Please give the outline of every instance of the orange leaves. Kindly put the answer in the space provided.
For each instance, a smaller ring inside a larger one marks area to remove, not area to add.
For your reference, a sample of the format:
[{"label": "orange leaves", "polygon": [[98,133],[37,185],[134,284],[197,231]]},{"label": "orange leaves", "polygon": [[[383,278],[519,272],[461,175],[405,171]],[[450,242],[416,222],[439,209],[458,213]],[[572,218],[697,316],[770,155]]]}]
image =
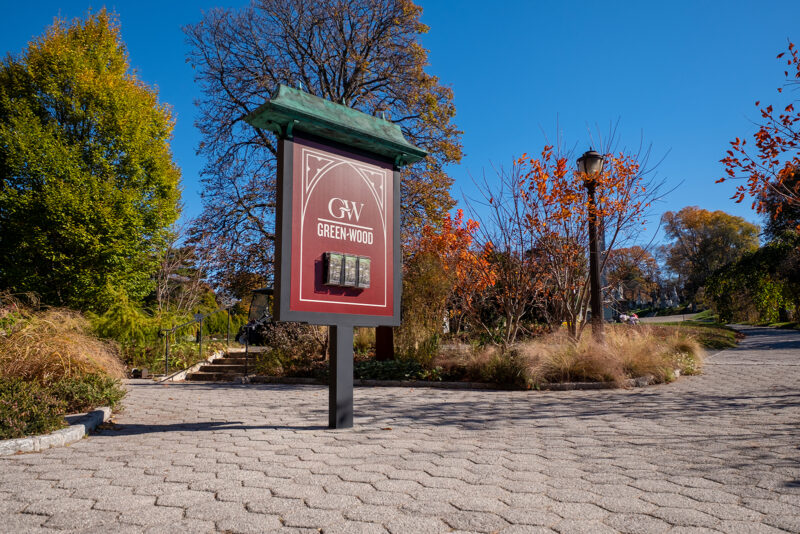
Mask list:
[{"label": "orange leaves", "polygon": [[471,219],[464,221],[463,210],[459,209],[454,219],[447,213],[438,229],[427,225],[423,228],[421,237],[416,244],[416,253],[434,253],[441,261],[444,271],[455,278],[455,291],[479,291],[495,284],[494,274],[488,263],[487,256],[492,251],[484,246],[484,250],[475,250],[473,246],[474,236],[479,228],[479,223]]}]

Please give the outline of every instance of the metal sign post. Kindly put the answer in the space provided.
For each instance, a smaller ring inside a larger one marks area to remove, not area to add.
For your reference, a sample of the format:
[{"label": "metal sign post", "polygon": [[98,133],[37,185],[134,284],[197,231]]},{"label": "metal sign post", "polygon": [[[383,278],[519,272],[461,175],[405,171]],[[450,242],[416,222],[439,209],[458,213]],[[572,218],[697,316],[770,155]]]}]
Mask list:
[{"label": "metal sign post", "polygon": [[279,86],[274,96],[246,119],[252,126],[275,132],[278,137],[278,158],[274,306],[275,320],[301,322],[330,326],[330,383],[329,424],[330,428],[350,428],[353,424],[353,326],[395,326],[400,324],[401,270],[400,229],[400,168],[426,157],[426,152],[408,143],[397,125],[286,86]]}]

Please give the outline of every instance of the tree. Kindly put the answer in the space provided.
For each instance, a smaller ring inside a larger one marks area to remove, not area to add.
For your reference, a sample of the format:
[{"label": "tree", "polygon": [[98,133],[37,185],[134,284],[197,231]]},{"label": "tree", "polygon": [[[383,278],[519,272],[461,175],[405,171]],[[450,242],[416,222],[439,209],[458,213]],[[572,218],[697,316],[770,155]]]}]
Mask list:
[{"label": "tree", "polygon": [[606,268],[606,272],[608,283],[612,288],[622,287],[623,293],[621,297],[626,300],[633,300],[642,295],[649,297],[660,287],[660,276],[658,264],[652,254],[636,244],[635,246],[614,250],[609,253]]},{"label": "tree", "polygon": [[[754,151],[749,148],[746,139],[737,138],[730,142],[731,148],[721,162],[725,165],[727,177],[720,178],[717,182],[723,182],[727,179],[743,179],[746,183],[738,185],[734,197],[739,203],[748,195],[753,198],[753,206],[760,213],[768,212],[765,200],[771,199],[773,216],[779,215],[782,210],[800,210],[800,183],[795,176],[800,169],[800,111],[795,109],[794,104],[797,100],[791,98],[788,104],[775,107],[772,104],[762,107],[760,100],[755,103],[763,120],[753,137],[755,147]],[[800,85],[800,55],[796,46],[790,41],[784,74],[789,85]],[[776,57],[783,58],[787,53],[781,53]],[[783,94],[783,88],[779,87],[777,92]],[[800,233],[800,223],[795,228]]]},{"label": "tree", "polygon": [[204,293],[208,291],[208,285],[203,281],[205,274],[202,261],[197,256],[195,247],[190,245],[180,245],[185,235],[180,231],[175,231],[167,243],[166,249],[159,262],[159,268],[155,275],[154,306],[154,312],[158,317],[168,312],[186,315],[195,310]]},{"label": "tree", "polygon": [[741,258],[719,269],[707,279],[708,290],[706,294],[711,298],[714,308],[722,320],[732,322],[766,322],[787,321],[794,317],[800,309],[800,253],[800,239],[796,237],[769,242],[757,250],[743,254]]},{"label": "tree", "polygon": [[706,280],[714,271],[736,261],[746,253],[757,249],[759,228],[740,217],[733,216],[721,211],[710,211],[691,206],[682,209],[678,212],[666,212],[662,218],[666,235],[672,242],[665,245],[664,252],[667,265],[671,271],[679,276],[691,295],[704,285]]},{"label": "tree", "polygon": [[156,92],[131,73],[116,18],[104,10],[83,20],[56,20],[43,36],[34,39],[18,57],[9,56],[0,63],[0,286],[39,293],[46,303],[103,311],[120,293],[139,301],[153,289],[151,275],[157,270],[169,228],[179,215],[179,171],[172,160],[169,144],[174,121],[168,108],[158,102]]},{"label": "tree", "polygon": [[[781,195],[772,189],[764,191],[760,201],[761,210],[765,217],[764,230],[764,236],[769,240],[793,240],[796,236],[800,236],[800,203],[792,204],[786,203]],[[800,169],[784,179],[784,185],[789,188],[794,189],[800,188]]]},{"label": "tree", "polygon": [[[489,208],[489,222],[481,221],[481,236],[484,244],[508,259],[510,269],[498,269],[497,287],[504,288],[505,294],[528,299],[527,304],[512,303],[517,315],[536,306],[548,314],[551,323],[566,323],[571,336],[578,338],[586,324],[585,320],[589,297],[589,279],[587,256],[588,235],[587,224],[590,213],[596,216],[604,228],[607,253],[638,234],[650,203],[658,196],[661,184],[647,178],[646,162],[648,154],[633,154],[622,151],[614,154],[606,147],[604,169],[595,176],[586,176],[572,166],[573,157],[551,146],[545,146],[538,157],[523,156],[517,159],[509,172],[500,171],[496,182],[483,181],[482,193]],[[589,179],[595,182],[596,203],[593,208],[587,200],[586,186]]]},{"label": "tree", "polygon": [[451,179],[443,169],[461,158],[460,133],[451,121],[455,113],[452,90],[440,84],[437,78],[426,73],[427,51],[419,45],[419,36],[429,29],[419,21],[422,9],[408,0],[253,0],[250,6],[237,11],[217,9],[208,12],[199,23],[184,28],[192,48],[189,58],[203,91],[198,123],[203,139],[199,151],[208,161],[204,171],[204,210],[194,226],[194,233],[207,236],[215,281],[223,285],[254,272],[264,279],[271,278],[274,247],[275,173],[277,142],[273,133],[248,126],[243,119],[265,101],[278,84],[298,86],[312,94],[395,122],[410,141],[428,150],[431,156],[403,171],[401,216],[405,237],[416,234],[426,222],[438,222],[454,203],[449,194]]},{"label": "tree", "polygon": [[[448,287],[446,298],[439,302],[428,303],[428,308],[435,308],[434,312],[440,321],[449,310],[454,320],[454,330],[459,331],[465,316],[474,316],[476,299],[496,282],[496,275],[490,261],[492,255],[491,250],[477,248],[474,244],[474,237],[479,228],[479,223],[471,219],[464,221],[463,210],[459,209],[454,217],[447,213],[439,226],[425,225],[419,239],[415,239],[409,248],[413,251],[413,256],[428,255],[435,259],[441,270],[441,278],[447,281]],[[419,288],[409,287],[409,291],[415,291]]]}]

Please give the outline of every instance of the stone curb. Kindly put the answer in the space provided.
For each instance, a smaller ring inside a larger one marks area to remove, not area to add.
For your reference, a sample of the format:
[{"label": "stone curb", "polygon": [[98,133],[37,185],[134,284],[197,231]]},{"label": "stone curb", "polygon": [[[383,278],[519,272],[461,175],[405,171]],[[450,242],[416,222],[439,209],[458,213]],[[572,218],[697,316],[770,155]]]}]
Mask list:
[{"label": "stone curb", "polygon": [[0,456],[31,452],[38,452],[49,448],[65,446],[80,440],[91,431],[111,417],[111,407],[101,407],[83,415],[65,417],[71,426],[45,435],[5,440],[0,440]]},{"label": "stone curb", "polygon": [[[369,387],[397,387],[472,390],[514,390],[518,389],[495,383],[469,382],[440,382],[417,380],[380,380],[354,379],[354,386]],[[645,387],[655,383],[655,377],[651,375],[626,380],[621,385],[611,382],[572,382],[540,384],[535,389],[549,391],[597,390],[607,389]],[[237,379],[235,383],[274,384],[317,385],[329,385],[325,381],[313,378],[289,377],[250,376]],[[680,370],[675,370],[675,377],[680,377]]]}]

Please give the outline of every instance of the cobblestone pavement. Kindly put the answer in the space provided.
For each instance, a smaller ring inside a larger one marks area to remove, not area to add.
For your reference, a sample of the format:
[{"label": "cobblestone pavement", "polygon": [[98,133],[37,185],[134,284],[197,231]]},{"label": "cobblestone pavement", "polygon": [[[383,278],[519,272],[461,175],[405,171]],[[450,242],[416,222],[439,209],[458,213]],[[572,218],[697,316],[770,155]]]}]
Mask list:
[{"label": "cobblestone pavement", "polygon": [[327,431],[327,391],[324,387],[269,385],[260,386],[131,383],[126,411],[117,417],[118,425],[69,447],[0,459],[0,532],[70,530],[82,532],[294,532],[357,533],[500,532],[504,534],[548,532],[800,532],[800,332],[751,329],[740,347],[711,357],[702,376],[682,378],[673,384],[629,391],[501,392],[387,388],[357,388],[355,429]]}]

